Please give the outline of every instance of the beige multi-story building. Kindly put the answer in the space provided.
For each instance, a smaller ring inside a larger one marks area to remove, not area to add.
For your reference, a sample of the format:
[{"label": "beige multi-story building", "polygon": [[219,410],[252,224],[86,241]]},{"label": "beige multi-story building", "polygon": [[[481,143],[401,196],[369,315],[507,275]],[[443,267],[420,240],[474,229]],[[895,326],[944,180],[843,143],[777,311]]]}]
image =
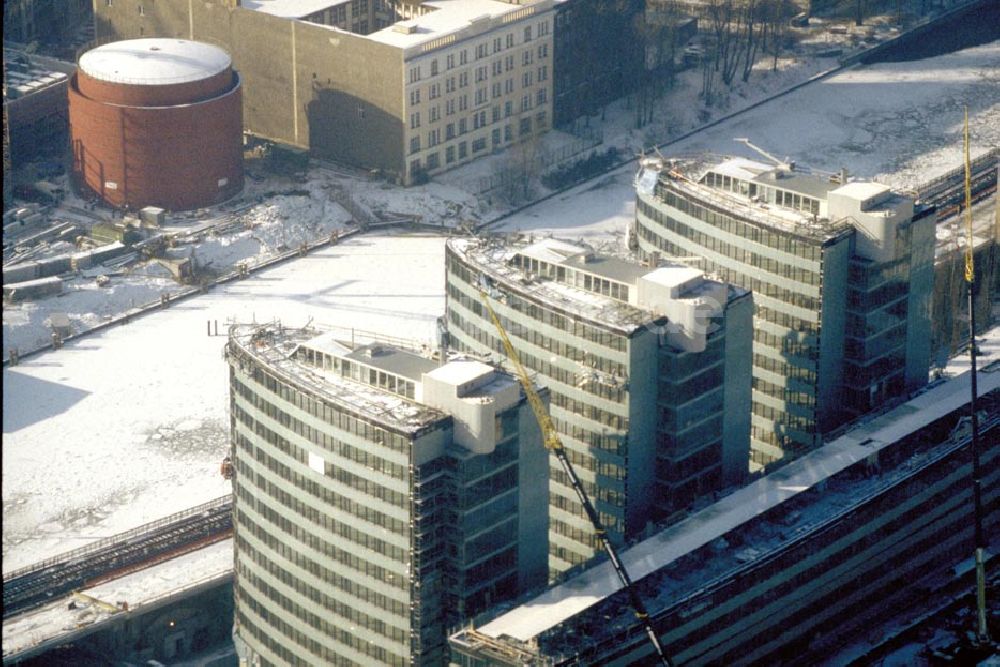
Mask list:
[{"label": "beige multi-story building", "polygon": [[552,120],[552,56],[553,0],[517,4],[492,0],[439,0],[389,3],[382,0],[210,0],[193,4],[176,0],[115,0],[97,5],[97,42],[140,37],[176,37],[218,44],[226,48],[244,79],[244,126],[247,133],[369,169],[377,169],[407,185],[494,151],[537,136],[550,128]]}]

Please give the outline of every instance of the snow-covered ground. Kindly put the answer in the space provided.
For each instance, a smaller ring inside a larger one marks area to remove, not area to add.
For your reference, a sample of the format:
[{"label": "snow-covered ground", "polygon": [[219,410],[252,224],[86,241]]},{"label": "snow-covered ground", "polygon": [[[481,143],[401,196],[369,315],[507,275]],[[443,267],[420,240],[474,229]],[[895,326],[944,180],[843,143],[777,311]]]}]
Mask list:
[{"label": "snow-covered ground", "polygon": [[[85,595],[112,605],[121,601],[128,602],[129,611],[116,613],[141,613],[143,606],[153,604],[166,597],[226,575],[232,570],[233,552],[233,539],[226,539],[214,544],[154,566],[80,591]],[[78,601],[77,609],[70,609],[68,603],[73,596],[66,596],[34,610],[3,621],[3,656],[28,649],[41,642],[68,635],[111,616],[110,612],[96,605]]]},{"label": "snow-covered ground", "polygon": [[[807,167],[836,173],[842,168],[859,177],[876,179],[896,187],[911,188],[961,166],[963,110],[968,105],[973,158],[1000,144],[1000,41],[996,42],[931,59],[851,68],[762,105],[662,149],[664,157],[711,153],[761,159],[755,152],[733,139],[744,137],[781,158],[788,157]],[[584,184],[503,220],[502,229],[546,231],[586,237],[623,233],[623,225],[634,217],[633,166],[628,165],[593,182]]]},{"label": "snow-covered ground", "polygon": [[[361,235],[282,265],[68,344],[64,349],[35,356],[4,370],[3,553],[7,571],[222,495],[229,489],[216,472],[226,449],[226,388],[220,338],[206,336],[206,321],[282,319],[293,325],[307,320],[432,340],[435,320],[443,311],[443,238]],[[1000,143],[1000,41],[925,61],[855,68],[806,87],[664,149],[666,155],[705,151],[752,155],[732,138],[744,136],[780,155],[830,171],[845,166],[856,175],[877,176],[901,186],[927,180],[959,165],[961,106],[968,103],[975,153]],[[188,247],[199,263],[221,272],[238,261],[257,261],[344,228],[348,215],[339,202],[345,199],[384,217],[400,214],[418,215],[426,222],[482,221],[496,214],[469,193],[447,183],[404,189],[318,166],[304,183],[248,180],[247,192],[212,216],[240,223],[223,235],[205,231]],[[149,269],[147,275],[113,276],[110,284],[99,289],[90,277],[70,280],[66,295],[4,309],[4,348],[28,349],[48,340],[47,318],[54,312],[68,313],[75,328],[100,322],[181,287]],[[596,242],[616,242],[633,214],[632,167],[626,167],[533,206],[504,221],[503,228],[557,233]],[[605,142],[635,148],[648,142],[630,129],[631,111],[609,108]],[[689,86],[667,101],[662,116],[682,128],[693,122],[696,90]],[[831,63],[809,58],[800,74],[772,74],[779,88]],[[172,224],[198,226],[196,220]],[[747,87],[746,100],[757,95]]]},{"label": "snow-covered ground", "polygon": [[442,236],[359,236],[187,301],[67,344],[63,349],[32,357],[3,370],[3,570],[9,571],[229,493],[232,487],[218,473],[219,464],[228,451],[228,377],[222,354],[225,337],[208,337],[206,322],[217,322],[222,333],[227,319],[269,321],[278,318],[293,326],[309,321],[384,333],[433,342],[436,318],[444,312]]}]

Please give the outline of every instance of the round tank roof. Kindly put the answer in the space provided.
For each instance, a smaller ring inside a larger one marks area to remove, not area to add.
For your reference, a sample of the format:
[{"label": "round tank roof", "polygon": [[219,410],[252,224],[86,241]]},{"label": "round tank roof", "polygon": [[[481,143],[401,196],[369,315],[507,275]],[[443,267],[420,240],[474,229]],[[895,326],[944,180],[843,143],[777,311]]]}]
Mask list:
[{"label": "round tank roof", "polygon": [[81,56],[79,66],[84,73],[95,79],[111,82],[144,85],[168,85],[202,80],[218,74],[231,66],[231,58],[225,51],[213,45],[189,40],[154,38],[147,38],[114,42],[95,48]]}]

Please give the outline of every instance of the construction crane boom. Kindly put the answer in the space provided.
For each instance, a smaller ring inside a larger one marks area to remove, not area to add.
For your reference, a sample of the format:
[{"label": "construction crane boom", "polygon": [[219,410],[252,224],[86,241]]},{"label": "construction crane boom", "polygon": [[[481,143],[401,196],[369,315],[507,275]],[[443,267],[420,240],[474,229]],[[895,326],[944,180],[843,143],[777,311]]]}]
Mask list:
[{"label": "construction crane boom", "polygon": [[533,384],[490,301],[486,289],[480,285],[480,295],[492,322],[500,337],[506,354],[514,368],[542,431],[544,445],[555,454],[585,510],[599,540],[628,596],[636,617],[642,624],[659,660],[668,667],[674,666],[665,652],[651,623],[647,610],[615,548],[612,544],[600,519],[570,461],[549,413],[535,389]]}]

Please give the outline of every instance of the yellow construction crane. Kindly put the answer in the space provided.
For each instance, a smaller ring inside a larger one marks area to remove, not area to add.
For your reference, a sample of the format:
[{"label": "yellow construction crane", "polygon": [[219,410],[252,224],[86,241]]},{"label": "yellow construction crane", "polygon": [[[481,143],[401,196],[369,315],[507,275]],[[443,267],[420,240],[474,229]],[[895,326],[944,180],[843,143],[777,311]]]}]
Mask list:
[{"label": "yellow construction crane", "polygon": [[656,654],[663,665],[673,667],[673,663],[665,652],[651,623],[648,613],[625,568],[609,538],[598,514],[588,496],[570,461],[549,413],[534,387],[533,383],[490,302],[487,285],[483,276],[479,289],[482,301],[500,337],[507,356],[515,370],[531,407],[540,425],[544,445],[555,454],[582,504],[600,542],[629,598],[637,619],[642,623]]}]

